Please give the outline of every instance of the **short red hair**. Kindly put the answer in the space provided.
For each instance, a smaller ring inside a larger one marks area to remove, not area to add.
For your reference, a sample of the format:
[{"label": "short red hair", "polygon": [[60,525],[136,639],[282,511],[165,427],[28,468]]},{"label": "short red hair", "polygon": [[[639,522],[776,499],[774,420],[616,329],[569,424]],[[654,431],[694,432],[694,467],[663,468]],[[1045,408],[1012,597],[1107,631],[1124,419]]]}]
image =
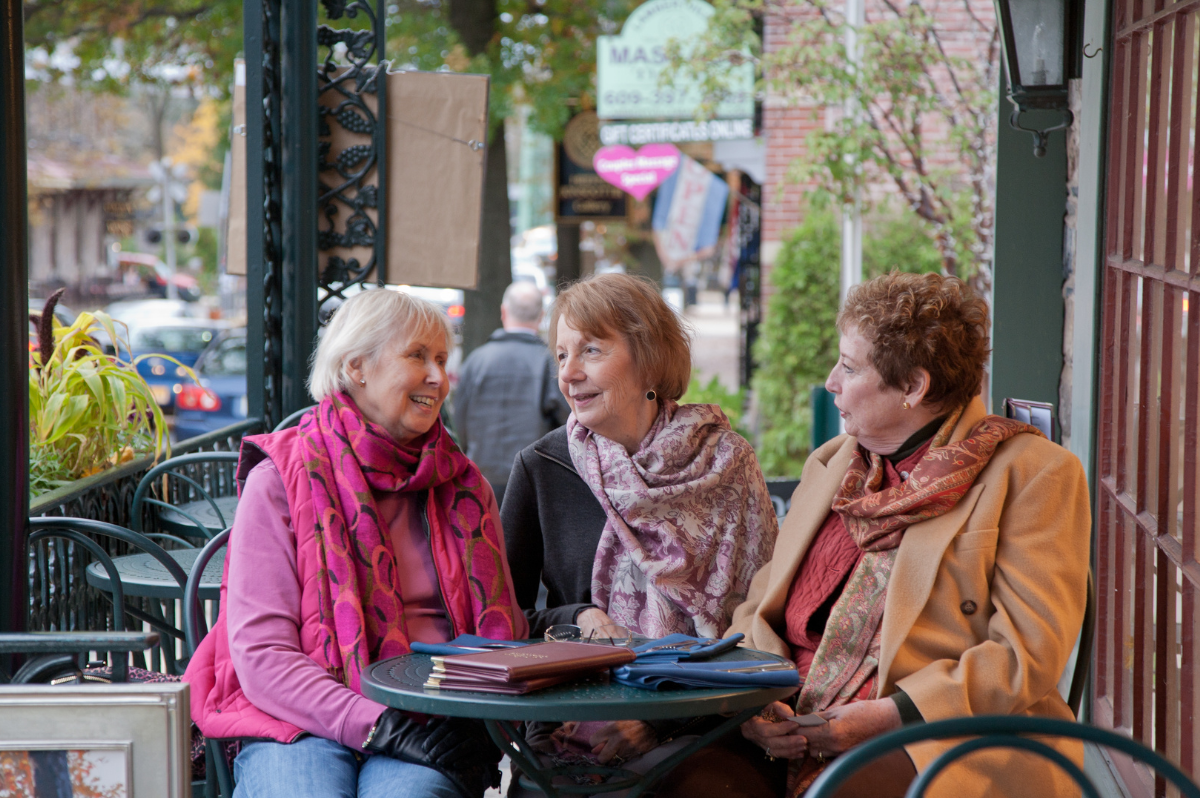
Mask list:
[{"label": "short red hair", "polygon": [[988,305],[961,279],[934,273],[916,274],[894,271],[851,288],[836,324],[842,333],[854,328],[872,344],[871,361],[887,387],[903,390],[917,369],[924,369],[930,374],[930,386],[925,398],[931,405],[947,411],[965,405],[980,393],[985,365],[990,349]]},{"label": "short red hair", "polygon": [[692,369],[689,336],[677,314],[663,299],[657,285],[645,279],[617,273],[590,276],[573,284],[559,295],[555,303],[550,324],[550,348],[555,349],[558,319],[565,318],[572,329],[597,339],[609,339],[618,336],[628,345],[638,376],[663,399],[678,400],[686,392]]}]

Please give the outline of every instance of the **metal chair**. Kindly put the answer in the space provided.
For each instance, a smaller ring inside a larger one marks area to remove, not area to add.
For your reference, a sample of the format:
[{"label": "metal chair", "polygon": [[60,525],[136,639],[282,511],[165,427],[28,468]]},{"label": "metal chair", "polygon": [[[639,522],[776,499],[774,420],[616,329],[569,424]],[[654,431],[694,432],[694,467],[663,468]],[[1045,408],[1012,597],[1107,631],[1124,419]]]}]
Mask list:
[{"label": "metal chair", "polygon": [[[64,517],[36,517],[29,519],[30,532],[27,538],[27,546],[33,547],[43,541],[54,539],[66,540],[83,548],[101,564],[108,576],[109,584],[109,597],[113,605],[113,625],[116,632],[125,631],[126,616],[148,624],[165,636],[159,647],[168,673],[176,671],[173,639],[183,639],[183,633],[173,627],[165,617],[151,613],[130,604],[126,599],[119,572],[109,553],[91,537],[97,535],[118,540],[149,554],[178,582],[180,590],[184,588],[188,576],[176,561],[159,545],[142,534],[111,524],[96,520]],[[128,658],[113,658],[113,678],[119,682],[127,678]],[[58,557],[63,563],[67,560],[66,551],[58,551]]]},{"label": "metal chair", "polygon": [[[1085,613],[1079,636],[1077,653],[1067,697],[1067,702],[1074,715],[1078,717],[1091,661],[1091,653],[1095,635],[1096,593],[1093,571],[1089,566]],[[1010,398],[1006,398],[1003,403],[1005,417],[1035,426],[1050,440],[1056,441],[1055,432],[1056,427],[1054,405],[1049,403]]]},{"label": "metal chair", "polygon": [[[64,676],[81,677],[84,664],[82,658],[92,651],[105,651],[115,660],[116,654],[142,651],[158,645],[161,636],[154,632],[46,632],[0,633],[0,655],[26,654],[31,656],[12,675],[0,667],[0,684],[24,684],[49,682]],[[114,681],[118,680],[114,666]]]},{"label": "metal chair", "polygon": [[[208,631],[199,594],[204,569],[217,552],[227,544],[230,533],[228,528],[212,538],[202,549],[186,582],[183,597],[183,622],[186,650],[190,659]],[[221,742],[206,738],[205,745],[206,767],[206,797],[211,798],[218,794],[224,798],[230,798],[233,793],[233,778]]]},{"label": "metal chair", "polygon": [[1001,747],[1026,750],[1050,760],[1070,776],[1080,787],[1085,798],[1101,798],[1098,789],[1076,764],[1048,745],[1027,735],[1066,737],[1090,742],[1119,751],[1150,766],[1176,787],[1184,798],[1200,798],[1200,788],[1177,767],[1156,752],[1129,738],[1109,731],[1069,721],[1041,717],[1019,716],[978,716],[909,725],[872,739],[840,756],[822,773],[805,794],[807,798],[830,798],[851,775],[881,756],[910,744],[925,741],[964,737],[973,738],[957,744],[937,757],[909,787],[906,798],[919,798],[942,771],[956,760],[978,750]]},{"label": "metal chair", "polygon": [[[170,540],[193,548],[193,542],[182,540],[180,536],[208,541],[219,530],[230,526],[236,506],[236,483],[234,471],[239,458],[238,452],[196,452],[169,459],[151,468],[139,483],[134,495],[130,512],[132,529],[153,539]],[[144,532],[147,505],[157,508],[157,524],[168,532]],[[159,490],[157,498],[150,493],[156,486]]]},{"label": "metal chair", "polygon": [[303,415],[318,405],[314,404],[296,411],[287,416],[273,428],[272,432],[277,432],[297,425]]}]

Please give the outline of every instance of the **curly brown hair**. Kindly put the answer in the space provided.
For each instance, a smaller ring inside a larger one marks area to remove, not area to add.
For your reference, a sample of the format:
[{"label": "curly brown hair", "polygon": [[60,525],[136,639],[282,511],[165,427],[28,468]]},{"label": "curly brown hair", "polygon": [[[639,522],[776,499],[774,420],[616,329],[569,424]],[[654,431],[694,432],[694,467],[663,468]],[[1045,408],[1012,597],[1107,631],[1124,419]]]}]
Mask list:
[{"label": "curly brown hair", "polygon": [[872,344],[871,361],[887,387],[903,390],[917,369],[925,369],[930,374],[930,387],[924,398],[932,407],[947,411],[966,404],[980,393],[985,365],[990,349],[988,305],[960,279],[934,273],[914,274],[894,271],[853,287],[836,321],[842,334],[854,328]]},{"label": "curly brown hair", "polygon": [[559,295],[554,305],[549,331],[551,351],[555,349],[558,319],[564,317],[571,328],[598,339],[608,339],[618,335],[628,346],[639,377],[663,399],[678,400],[686,392],[692,368],[689,335],[679,317],[663,299],[656,285],[647,280],[623,274],[610,273],[591,276],[573,284]]}]

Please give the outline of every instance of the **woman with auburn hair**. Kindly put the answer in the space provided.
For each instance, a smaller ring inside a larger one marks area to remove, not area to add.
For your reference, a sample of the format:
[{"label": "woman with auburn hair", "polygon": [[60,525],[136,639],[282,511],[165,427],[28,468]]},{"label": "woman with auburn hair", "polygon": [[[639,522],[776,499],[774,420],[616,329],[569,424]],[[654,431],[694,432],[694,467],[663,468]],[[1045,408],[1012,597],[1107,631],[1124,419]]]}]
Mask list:
[{"label": "woman with auburn hair", "polygon": [[[769,564],[760,571],[728,631],[745,633],[745,645],[794,659],[804,681],[795,703],[776,703],[743,726],[743,735],[763,749],[758,761],[766,768],[789,766],[788,797],[802,794],[833,756],[903,724],[982,714],[1038,715],[1066,719],[1073,716],[1056,689],[1082,622],[1086,598],[1090,522],[1088,485],[1080,461],[1029,425],[987,414],[979,394],[989,346],[987,305],[954,277],[892,273],[853,288],[839,316],[840,355],[826,383],[844,420],[846,432],[810,454]],[[1040,757],[1010,749],[988,749],[959,760],[933,783],[929,795],[964,797],[1025,795],[1068,796],[1078,792],[1064,772]],[[912,745],[865,767],[838,796],[903,796],[910,781],[954,740]],[[1051,745],[1082,766],[1082,745],[1072,741],[1051,741]],[[811,727],[783,721],[790,716],[816,714],[828,722]]]},{"label": "woman with auburn hair", "polygon": [[[714,405],[678,405],[691,375],[690,344],[682,323],[651,282],[620,274],[604,274],[575,283],[557,298],[551,324],[551,348],[557,358],[559,385],[572,410],[567,424],[518,453],[501,510],[516,593],[536,635],[555,624],[576,624],[586,633],[617,624],[651,639],[677,632],[716,638],[723,634],[775,540],[777,523],[766,484],[751,446],[731,428],[724,414]],[[550,758],[559,762],[627,761],[646,753],[679,732],[684,722],[567,724],[546,740],[530,735]],[[546,609],[534,609],[540,583],[547,587]]]},{"label": "woman with auburn hair", "polygon": [[411,715],[366,699],[359,688],[363,670],[374,661],[408,653],[412,642],[443,643],[464,632],[504,640],[526,637],[527,622],[513,595],[494,495],[478,469],[454,444],[438,416],[448,391],[446,364],[451,333],[440,307],[389,289],[358,293],[340,307],[327,327],[315,355],[309,388],[318,405],[292,429],[244,438],[238,470],[240,502],[229,540],[218,622],[198,648],[187,669],[193,719],[209,738],[246,740],[234,763],[235,796],[306,798],[428,798],[479,798],[499,781],[499,754],[479,721]]}]

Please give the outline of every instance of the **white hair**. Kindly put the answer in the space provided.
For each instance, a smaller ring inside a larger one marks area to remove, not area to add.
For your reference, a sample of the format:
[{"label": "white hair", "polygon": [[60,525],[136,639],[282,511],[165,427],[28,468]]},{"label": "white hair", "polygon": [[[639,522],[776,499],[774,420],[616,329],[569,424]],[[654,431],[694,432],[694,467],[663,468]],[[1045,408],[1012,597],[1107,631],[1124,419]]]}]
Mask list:
[{"label": "white hair", "polygon": [[542,294],[532,282],[524,281],[518,281],[510,284],[503,294],[502,303],[514,320],[526,324],[539,322],[543,314],[543,305]]},{"label": "white hair", "polygon": [[453,339],[449,321],[442,308],[432,302],[390,289],[372,289],[363,291],[348,299],[335,311],[326,327],[313,357],[308,384],[310,394],[316,402],[334,393],[347,391],[351,381],[346,366],[357,357],[371,363],[388,343],[407,341],[435,329],[444,333],[448,348]]}]

